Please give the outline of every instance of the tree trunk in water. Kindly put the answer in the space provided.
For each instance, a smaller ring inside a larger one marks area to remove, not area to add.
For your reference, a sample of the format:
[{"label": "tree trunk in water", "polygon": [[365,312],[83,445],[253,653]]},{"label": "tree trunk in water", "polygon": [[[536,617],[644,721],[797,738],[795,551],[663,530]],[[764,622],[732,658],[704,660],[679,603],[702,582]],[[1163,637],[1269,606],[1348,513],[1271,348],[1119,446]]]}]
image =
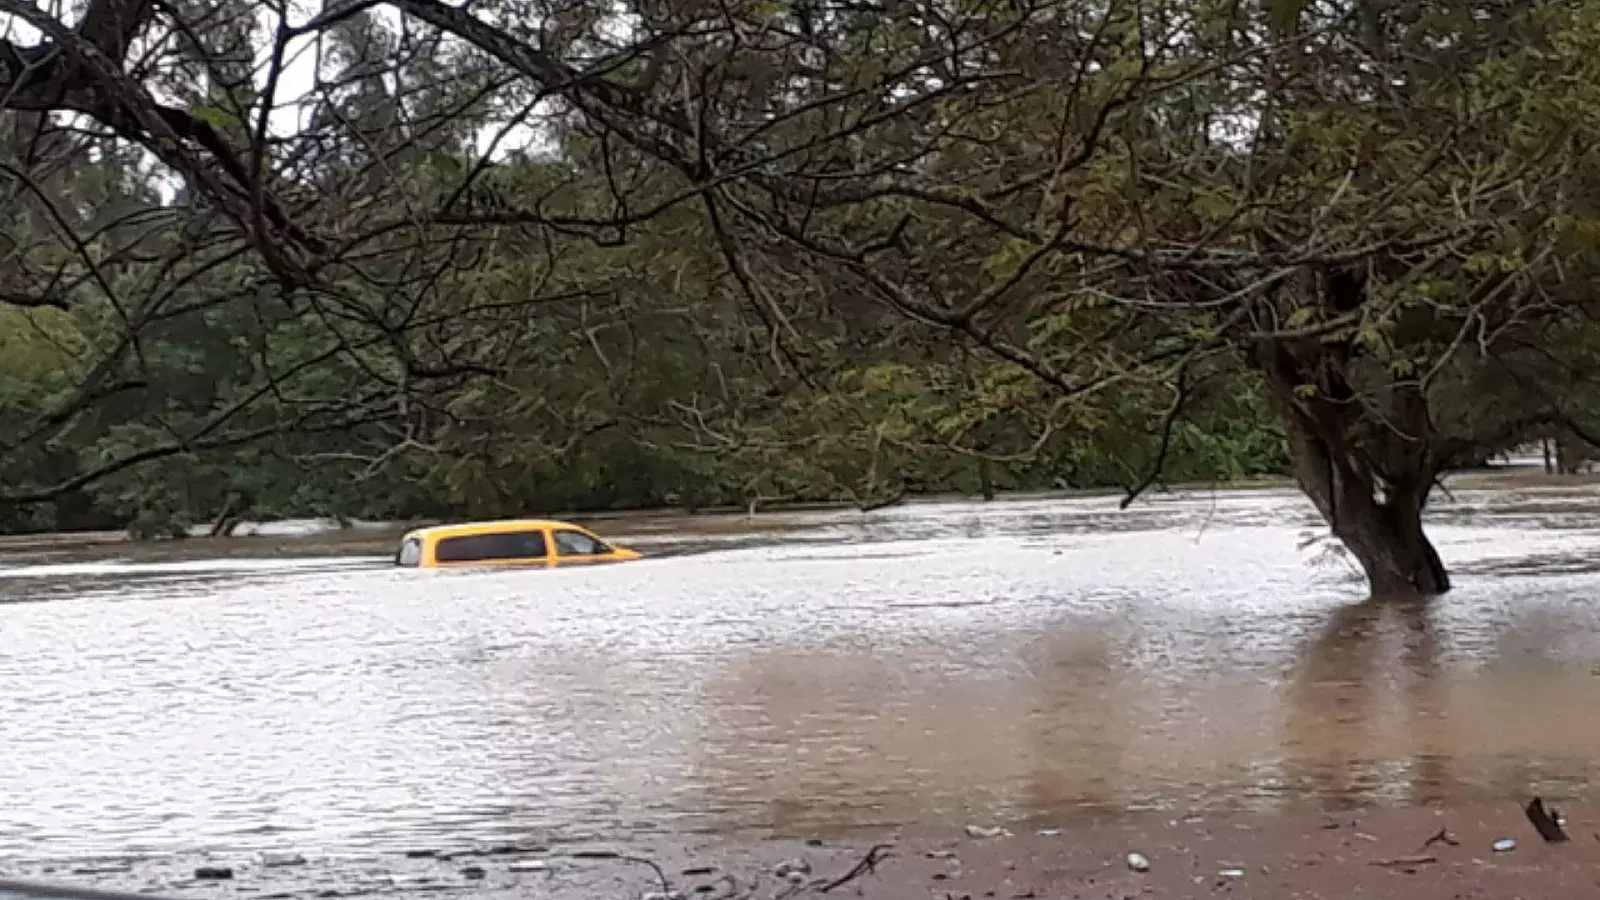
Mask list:
[{"label": "tree trunk in water", "polygon": [[1581,438],[1565,429],[1558,431],[1555,440],[1556,468],[1561,475],[1573,475],[1578,474],[1592,450]]},{"label": "tree trunk in water", "polygon": [[239,498],[238,494],[230,493],[226,498],[222,508],[215,518],[209,532],[209,536],[213,538],[230,536],[238,523],[237,517],[232,514],[238,504]]},{"label": "tree trunk in water", "polygon": [[[1419,386],[1389,385],[1386,413],[1377,414],[1363,401],[1354,376],[1364,351],[1354,338],[1322,338],[1297,341],[1263,340],[1256,344],[1254,361],[1265,376],[1282,420],[1297,481],[1339,540],[1361,564],[1374,597],[1414,599],[1444,593],[1451,588],[1447,572],[1423,528],[1422,513],[1441,466],[1450,459],[1437,444],[1425,394]],[[1361,308],[1368,298],[1365,274],[1352,267],[1327,266],[1308,269],[1298,287],[1329,315],[1342,315]]]},{"label": "tree trunk in water", "polygon": [[1451,581],[1439,555],[1424,531],[1421,519],[1434,474],[1420,468],[1397,484],[1379,487],[1371,474],[1335,452],[1302,422],[1291,419],[1285,423],[1297,480],[1337,537],[1362,566],[1374,598],[1412,599],[1446,593]]},{"label": "tree trunk in water", "polygon": [[859,512],[868,513],[893,506],[902,503],[908,495],[908,489],[902,486],[897,492],[891,495],[874,500],[868,500],[861,502],[858,506]]}]

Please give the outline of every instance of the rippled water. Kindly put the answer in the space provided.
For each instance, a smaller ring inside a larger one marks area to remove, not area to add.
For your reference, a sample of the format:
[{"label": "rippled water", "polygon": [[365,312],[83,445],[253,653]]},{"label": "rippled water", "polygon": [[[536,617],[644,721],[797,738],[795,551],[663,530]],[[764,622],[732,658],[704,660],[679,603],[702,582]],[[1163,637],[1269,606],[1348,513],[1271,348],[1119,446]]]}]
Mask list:
[{"label": "rippled water", "polygon": [[756,520],[614,522],[604,530],[655,554],[636,564],[556,571],[404,572],[369,557],[25,564],[1,562],[0,684],[0,856],[35,859],[176,850],[293,848],[323,852],[530,837],[548,839],[690,830],[810,831],[861,825],[1063,818],[1102,811],[1519,796],[1530,786],[1557,797],[1587,789],[1600,753],[1600,604],[1596,604],[1599,496],[1582,490],[1473,490],[1440,502],[1432,531],[1458,578],[1457,591],[1425,611],[1364,607],[1350,566],[1298,545],[1314,531],[1308,505],[1289,493],[1242,492],[1159,499],[1120,513],[1112,499],[915,505],[873,513],[764,516]]}]

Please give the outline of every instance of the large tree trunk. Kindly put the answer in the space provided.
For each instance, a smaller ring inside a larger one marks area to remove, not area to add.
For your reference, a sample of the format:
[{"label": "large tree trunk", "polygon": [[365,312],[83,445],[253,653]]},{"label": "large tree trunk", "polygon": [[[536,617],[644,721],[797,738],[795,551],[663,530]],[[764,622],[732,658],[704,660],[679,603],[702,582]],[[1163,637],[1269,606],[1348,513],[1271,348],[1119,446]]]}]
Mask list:
[{"label": "large tree trunk", "polygon": [[1555,442],[1557,471],[1563,475],[1576,475],[1584,467],[1593,448],[1568,429],[1563,428],[1557,431]]},{"label": "large tree trunk", "polygon": [[[1422,513],[1441,466],[1447,462],[1432,443],[1432,430],[1425,397],[1416,389],[1392,389],[1387,415],[1375,415],[1361,399],[1349,376],[1359,351],[1352,340],[1342,342],[1312,341],[1296,344],[1274,341],[1259,343],[1256,356],[1282,420],[1297,481],[1334,533],[1361,566],[1375,599],[1414,599],[1445,593],[1451,588],[1447,571],[1423,528]],[[1364,303],[1364,285],[1349,273],[1321,273],[1307,288],[1319,293],[1330,313],[1345,313]]]},{"label": "large tree trunk", "polygon": [[978,471],[981,495],[985,501],[991,501],[995,499],[996,494],[993,482],[991,463],[989,459],[980,459],[978,463]]},{"label": "large tree trunk", "polygon": [[1418,471],[1402,474],[1396,484],[1379,485],[1371,472],[1338,453],[1314,433],[1302,416],[1287,416],[1285,423],[1297,480],[1335,534],[1361,565],[1375,598],[1413,599],[1445,593],[1450,587],[1448,573],[1422,526],[1422,514],[1434,477],[1419,461]]}]

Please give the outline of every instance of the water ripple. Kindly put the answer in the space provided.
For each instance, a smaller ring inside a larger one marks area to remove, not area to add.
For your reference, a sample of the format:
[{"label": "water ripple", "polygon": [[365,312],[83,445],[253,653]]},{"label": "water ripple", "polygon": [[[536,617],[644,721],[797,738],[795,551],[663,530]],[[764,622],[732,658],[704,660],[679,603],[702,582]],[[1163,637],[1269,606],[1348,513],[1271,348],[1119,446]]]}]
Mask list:
[{"label": "water ripple", "polygon": [[1503,791],[1532,780],[1584,790],[1600,727],[1588,717],[1600,648],[1593,494],[1464,490],[1436,510],[1433,531],[1460,584],[1445,602],[1412,612],[1350,604],[1360,592],[1349,566],[1296,548],[1315,521],[1302,498],[1259,491],[1162,498],[1119,513],[1115,499],[914,505],[871,513],[792,514],[740,520],[616,523],[631,542],[672,550],[625,566],[550,571],[402,572],[371,558],[64,561],[0,567],[0,701],[0,854],[24,858],[279,848],[339,852],[528,836],[546,840],[666,830],[788,829],[1062,815],[1074,810],[1368,801]]}]

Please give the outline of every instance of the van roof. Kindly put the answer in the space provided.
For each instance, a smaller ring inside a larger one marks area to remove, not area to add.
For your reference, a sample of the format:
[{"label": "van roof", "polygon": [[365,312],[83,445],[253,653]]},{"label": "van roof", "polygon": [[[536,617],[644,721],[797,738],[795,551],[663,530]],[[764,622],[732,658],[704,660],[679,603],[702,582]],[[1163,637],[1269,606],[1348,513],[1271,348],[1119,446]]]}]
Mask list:
[{"label": "van roof", "polygon": [[439,538],[489,533],[531,531],[542,530],[550,528],[568,528],[588,533],[587,529],[569,522],[546,519],[510,519],[501,520],[447,524],[416,529],[405,534],[403,539],[435,537]]}]

